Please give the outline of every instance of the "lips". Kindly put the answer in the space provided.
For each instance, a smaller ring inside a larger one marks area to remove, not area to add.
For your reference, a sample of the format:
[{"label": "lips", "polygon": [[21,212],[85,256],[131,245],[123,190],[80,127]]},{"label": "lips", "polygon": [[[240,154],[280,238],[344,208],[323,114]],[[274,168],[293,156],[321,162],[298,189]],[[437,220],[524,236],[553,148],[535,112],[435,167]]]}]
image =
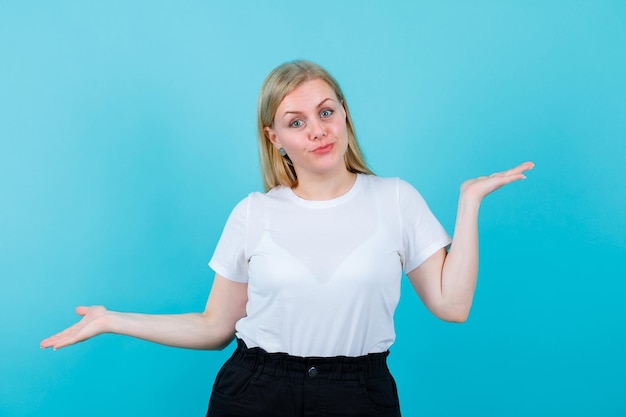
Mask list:
[{"label": "lips", "polygon": [[334,143],[331,143],[326,145],[320,146],[311,151],[312,153],[319,154],[324,154],[329,152],[333,149],[334,145]]}]

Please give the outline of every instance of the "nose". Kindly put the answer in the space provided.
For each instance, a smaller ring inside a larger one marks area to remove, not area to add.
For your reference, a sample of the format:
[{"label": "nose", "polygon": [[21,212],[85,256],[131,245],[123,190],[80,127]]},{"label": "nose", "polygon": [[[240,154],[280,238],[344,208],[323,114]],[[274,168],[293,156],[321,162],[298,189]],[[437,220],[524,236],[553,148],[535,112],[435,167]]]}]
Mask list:
[{"label": "nose", "polygon": [[324,127],[322,123],[318,121],[314,123],[310,124],[310,133],[313,140],[316,140],[326,136],[326,132]]}]

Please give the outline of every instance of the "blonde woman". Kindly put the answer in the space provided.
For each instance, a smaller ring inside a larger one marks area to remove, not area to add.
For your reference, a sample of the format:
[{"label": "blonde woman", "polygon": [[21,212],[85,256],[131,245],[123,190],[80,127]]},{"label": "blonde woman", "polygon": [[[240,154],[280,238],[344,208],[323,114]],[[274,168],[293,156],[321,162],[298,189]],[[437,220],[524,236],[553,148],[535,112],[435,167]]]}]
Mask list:
[{"label": "blonde woman", "polygon": [[265,193],[253,193],[240,202],[231,213],[209,265],[216,273],[204,312],[175,315],[152,315],[112,312],[101,306],[77,307],[77,313],[83,317],[77,324],[41,342],[41,347],[58,349],[103,333],[123,334],[170,346],[198,349],[222,349],[236,337],[238,348],[216,376],[207,416],[400,416],[396,385],[385,361],[395,337],[393,315],[399,299],[401,278],[404,271],[426,307],[441,320],[463,322],[468,316],[476,285],[478,256],[477,220],[480,203],[486,195],[522,177],[534,164],[527,162],[507,171],[468,180],[461,187],[453,240],[449,237],[414,187],[399,179],[376,177],[367,167],[357,142],[346,99],[334,78],[320,66],[304,60],[282,64],[268,75],[261,90],[258,106],[258,137]]}]

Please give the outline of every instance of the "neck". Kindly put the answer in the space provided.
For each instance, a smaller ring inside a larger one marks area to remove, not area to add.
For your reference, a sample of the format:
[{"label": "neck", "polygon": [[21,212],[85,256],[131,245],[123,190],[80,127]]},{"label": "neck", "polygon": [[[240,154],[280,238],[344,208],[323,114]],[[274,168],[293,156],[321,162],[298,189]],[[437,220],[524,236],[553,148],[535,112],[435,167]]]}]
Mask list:
[{"label": "neck", "polygon": [[341,173],[330,176],[308,176],[298,177],[298,185],[293,188],[293,192],[299,197],[308,200],[318,201],[329,200],[339,197],[347,193],[353,187],[357,175],[346,170]]}]

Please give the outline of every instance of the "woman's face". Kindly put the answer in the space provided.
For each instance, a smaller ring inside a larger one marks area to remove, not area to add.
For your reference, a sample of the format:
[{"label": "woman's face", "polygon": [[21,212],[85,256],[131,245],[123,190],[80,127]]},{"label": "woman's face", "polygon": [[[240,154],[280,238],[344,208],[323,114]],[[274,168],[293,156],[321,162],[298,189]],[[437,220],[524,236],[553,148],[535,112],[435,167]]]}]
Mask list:
[{"label": "woman's face", "polygon": [[284,148],[292,162],[299,180],[312,175],[326,175],[341,174],[347,172],[344,157],[348,144],[345,109],[332,88],[324,80],[314,79],[303,83],[286,96],[280,104],[274,117],[274,125],[265,129],[268,138],[277,149]]}]

